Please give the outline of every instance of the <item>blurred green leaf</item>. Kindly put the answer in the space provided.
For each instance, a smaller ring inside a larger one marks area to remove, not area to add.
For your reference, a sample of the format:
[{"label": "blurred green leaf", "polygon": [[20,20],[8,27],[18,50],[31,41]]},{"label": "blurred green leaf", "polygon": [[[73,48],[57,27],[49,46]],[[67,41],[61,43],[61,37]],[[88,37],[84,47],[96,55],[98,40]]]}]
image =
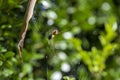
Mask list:
[{"label": "blurred green leaf", "polygon": [[3,72],[2,72],[5,77],[7,77],[13,74],[13,70],[9,69],[4,69]]},{"label": "blurred green leaf", "polygon": [[9,52],[6,52],[4,56],[7,58],[13,57],[15,54],[15,53],[11,51],[7,51]]},{"label": "blurred green leaf", "polygon": [[1,52],[6,52],[8,50],[6,49],[0,45],[0,52],[3,53]]},{"label": "blurred green leaf", "polygon": [[2,66],[3,62],[1,60],[0,62],[0,66]]},{"label": "blurred green leaf", "polygon": [[26,75],[27,73],[31,73],[32,71],[32,65],[25,63],[23,66],[23,74]]}]

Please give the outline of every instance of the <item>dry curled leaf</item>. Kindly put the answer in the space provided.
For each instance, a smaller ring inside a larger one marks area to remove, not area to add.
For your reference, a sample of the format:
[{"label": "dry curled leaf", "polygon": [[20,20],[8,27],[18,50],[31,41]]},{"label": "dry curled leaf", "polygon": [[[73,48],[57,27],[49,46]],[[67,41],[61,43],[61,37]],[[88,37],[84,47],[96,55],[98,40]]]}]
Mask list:
[{"label": "dry curled leaf", "polygon": [[20,56],[20,60],[22,63],[22,50],[24,42],[24,41],[26,34],[29,22],[33,14],[34,8],[36,1],[37,0],[29,0],[29,1],[25,15],[24,20],[24,22],[22,28],[20,38],[20,42],[19,40],[18,47]]}]

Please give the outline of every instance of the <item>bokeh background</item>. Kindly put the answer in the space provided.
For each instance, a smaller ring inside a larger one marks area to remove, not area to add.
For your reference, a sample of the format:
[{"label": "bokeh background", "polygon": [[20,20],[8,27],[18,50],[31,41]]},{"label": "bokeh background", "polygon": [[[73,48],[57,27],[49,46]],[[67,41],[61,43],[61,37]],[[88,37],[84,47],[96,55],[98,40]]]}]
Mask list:
[{"label": "bokeh background", "polygon": [[[29,26],[25,40],[24,44],[23,53],[23,64],[20,63],[19,55],[17,46],[19,39],[20,32],[22,27],[25,12],[27,6],[28,0],[0,0],[0,80],[120,80],[120,0],[37,0],[34,10],[34,14],[29,24]],[[48,35],[55,29],[59,29],[59,34],[52,39],[48,41]]]}]

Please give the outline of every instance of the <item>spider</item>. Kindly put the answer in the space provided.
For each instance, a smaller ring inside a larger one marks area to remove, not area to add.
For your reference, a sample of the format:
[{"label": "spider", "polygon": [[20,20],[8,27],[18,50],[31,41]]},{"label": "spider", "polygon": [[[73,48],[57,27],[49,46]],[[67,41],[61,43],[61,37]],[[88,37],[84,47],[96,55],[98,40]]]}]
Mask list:
[{"label": "spider", "polygon": [[50,40],[54,38],[55,36],[56,35],[60,32],[56,29],[54,29],[48,36],[49,41]]}]

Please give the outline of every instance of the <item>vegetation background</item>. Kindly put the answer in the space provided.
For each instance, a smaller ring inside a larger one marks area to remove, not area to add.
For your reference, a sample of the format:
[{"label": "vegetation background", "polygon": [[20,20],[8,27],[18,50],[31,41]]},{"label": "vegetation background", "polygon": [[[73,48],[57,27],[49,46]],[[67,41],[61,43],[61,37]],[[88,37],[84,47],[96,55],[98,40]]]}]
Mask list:
[{"label": "vegetation background", "polygon": [[[34,10],[34,14],[30,22],[28,31],[25,39],[23,53],[23,59],[24,63],[22,65],[20,62],[18,50],[17,45],[19,40],[20,30],[21,30],[28,0],[0,0],[0,80],[120,80],[120,0],[37,0],[37,2]],[[59,34],[52,39],[47,41],[47,36],[55,29],[59,29]]]}]

